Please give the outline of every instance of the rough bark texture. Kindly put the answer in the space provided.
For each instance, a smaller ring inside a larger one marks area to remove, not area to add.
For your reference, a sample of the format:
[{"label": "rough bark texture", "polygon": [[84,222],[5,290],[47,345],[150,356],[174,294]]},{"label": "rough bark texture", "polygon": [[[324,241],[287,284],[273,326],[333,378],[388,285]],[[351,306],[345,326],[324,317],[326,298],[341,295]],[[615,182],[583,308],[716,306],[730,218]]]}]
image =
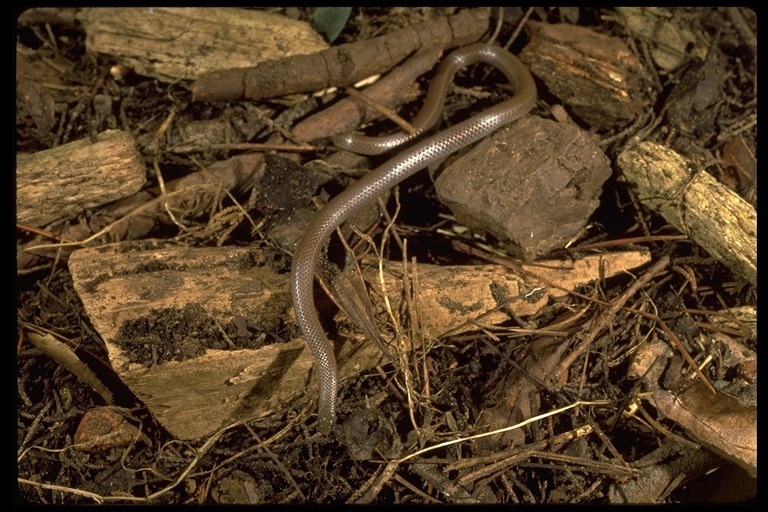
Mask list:
[{"label": "rough bark texture", "polygon": [[[48,230],[65,241],[84,241],[101,230],[108,229],[101,241],[130,240],[141,239],[159,227],[174,222],[167,213],[171,211],[188,221],[211,215],[225,190],[236,196],[241,195],[259,181],[264,171],[264,156],[259,153],[250,153],[237,156],[212,164],[209,168],[166,183],[167,201],[158,200],[162,194],[159,187],[143,190],[107,205],[90,218],[60,226],[53,226]],[[30,268],[56,256],[67,257],[73,249],[73,245],[50,247],[52,241],[48,238],[38,238],[20,246],[17,255],[18,269]],[[100,192],[110,190],[101,182]],[[47,248],[38,248],[42,245],[50,246]]]},{"label": "rough bark texture", "polygon": [[533,116],[527,116],[484,139],[446,168],[434,182],[438,196],[454,213],[459,222],[493,235],[509,245],[510,249],[526,260],[532,260],[564,245],[583,228],[598,205],[603,183],[611,174],[608,158],[585,132],[571,124],[559,124]]},{"label": "rough bark texture", "polygon": [[389,70],[420,49],[431,46],[446,48],[465,45],[479,40],[488,29],[489,9],[469,9],[452,16],[442,17],[401,29],[373,39],[342,45],[317,53],[264,62],[251,69],[232,69],[215,71],[200,77],[193,85],[193,99],[199,101],[230,100],[242,98],[257,99],[280,96],[288,94],[317,91],[334,86],[347,86],[369,76]]},{"label": "rough bark texture", "polygon": [[619,154],[617,162],[626,179],[637,188],[637,195],[641,202],[664,217],[670,223],[697,243],[711,255],[723,263],[740,276],[755,284],[757,276],[757,245],[756,210],[746,201],[704,171],[694,172],[694,165],[672,150],[651,142],[643,142]]},{"label": "rough bark texture", "polygon": [[640,61],[621,39],[602,34],[588,28],[564,24],[550,25],[534,22],[530,22],[531,42],[519,56],[529,66],[532,73],[544,83],[547,89],[568,106],[571,112],[592,126],[607,129],[625,125],[640,116],[649,107],[648,91],[650,82]]},{"label": "rough bark texture", "polygon": [[317,32],[307,23],[279,15],[251,9],[229,8],[101,8],[82,9],[77,16],[85,27],[87,36],[86,43],[89,51],[113,56],[140,74],[154,77],[167,82],[183,79],[196,79],[202,74],[223,67],[247,67],[268,59],[278,59],[286,56],[323,50],[328,46]]},{"label": "rough bark texture", "polygon": [[72,218],[87,209],[103,205],[137,192],[146,183],[146,171],[142,157],[136,147],[132,136],[124,131],[110,130],[98,135],[95,141],[85,139],[33,154],[21,154],[17,156],[17,221],[22,224],[41,227],[58,220]]}]

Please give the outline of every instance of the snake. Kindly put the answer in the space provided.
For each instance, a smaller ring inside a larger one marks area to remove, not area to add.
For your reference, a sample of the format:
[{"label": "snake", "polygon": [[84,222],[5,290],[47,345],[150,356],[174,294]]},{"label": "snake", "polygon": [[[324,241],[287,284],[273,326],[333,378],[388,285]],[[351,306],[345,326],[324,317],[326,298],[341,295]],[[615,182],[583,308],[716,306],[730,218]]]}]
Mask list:
[{"label": "snake", "polygon": [[502,126],[518,119],[530,111],[535,104],[537,95],[535,82],[525,65],[515,55],[496,45],[477,43],[456,49],[441,61],[431,82],[423,106],[412,122],[413,133],[402,131],[383,137],[370,137],[355,133],[336,135],[331,140],[337,147],[364,154],[381,154],[414,140],[435,125],[440,118],[450,83],[459,70],[475,63],[485,63],[498,69],[514,87],[513,96],[461,122],[424,139],[400,151],[329,201],[313,218],[295,248],[292,261],[291,290],[297,323],[315,361],[319,377],[318,430],[322,435],[330,433],[336,421],[338,370],[333,347],[321,325],[314,302],[314,276],[323,247],[337,227],[369,202],[420,170],[487,136]]}]

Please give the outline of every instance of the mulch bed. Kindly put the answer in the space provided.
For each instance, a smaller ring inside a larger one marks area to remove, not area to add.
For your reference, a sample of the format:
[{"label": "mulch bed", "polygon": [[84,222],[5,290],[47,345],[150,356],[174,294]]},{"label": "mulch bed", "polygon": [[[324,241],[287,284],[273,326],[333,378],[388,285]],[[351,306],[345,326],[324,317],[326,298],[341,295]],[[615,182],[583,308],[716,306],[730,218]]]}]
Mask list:
[{"label": "mulch bed", "polygon": [[[399,360],[340,383],[340,423],[331,437],[317,434],[314,391],[267,417],[240,421],[201,439],[176,440],[112,370],[102,337],[91,324],[66,263],[73,246],[33,250],[34,245],[86,239],[95,233],[91,246],[128,239],[186,247],[267,246],[273,253],[276,272],[288,272],[291,260],[277,247],[292,204],[267,204],[255,192],[261,177],[239,167],[216,174],[231,177],[230,193],[189,206],[188,217],[170,218],[158,198],[165,186],[237,155],[257,155],[259,165],[283,166],[288,171],[317,159],[326,159],[337,151],[320,141],[299,140],[289,130],[329,101],[287,91],[273,98],[200,100],[194,79],[163,80],[120,69],[120,59],[86,50],[86,34],[75,9],[27,11],[17,25],[16,153],[32,154],[82,139],[93,139],[106,130],[126,131],[134,139],[148,181],[135,196],[119,204],[91,207],[74,216],[37,227],[17,222],[17,379],[16,379],[18,501],[37,504],[638,503],[750,502],[756,494],[754,439],[750,439],[756,407],[756,284],[709,254],[644,203],[620,174],[616,162],[621,153],[640,141],[652,141],[686,157],[753,208],[756,206],[756,16],[743,8],[674,9],[651,12],[677,27],[690,27],[679,64],[662,63],[654,45],[664,37],[660,21],[655,39],[641,33],[626,14],[611,9],[490,9],[489,35],[518,54],[534,36],[566,22],[623,42],[644,71],[642,107],[608,126],[606,114],[590,118],[588,105],[570,106],[557,86],[542,87],[533,114],[574,124],[591,135],[611,163],[614,175],[604,183],[599,207],[569,247],[551,255],[577,257],[594,251],[649,250],[652,264],[613,278],[595,281],[555,300],[535,315],[451,335],[424,344],[430,348],[411,361]],[[463,238],[456,244],[427,172],[401,186],[399,228],[419,263],[470,264],[513,261],[494,238]],[[361,41],[457,11],[437,8],[355,8],[334,45]],[[483,73],[461,74],[448,102],[470,104],[480,100],[459,93],[484,82]],[[75,361],[69,366],[40,346],[40,340],[62,343]],[[424,96],[417,89],[406,92],[402,117],[411,120]],[[131,210],[153,202],[134,223],[118,230],[113,223]],[[343,188],[343,181],[293,185],[334,194]],[[276,9],[277,14],[311,22],[311,9]],[[295,322],[277,326],[277,336],[290,340],[298,335]],[[178,135],[206,129],[204,142]],[[158,315],[171,333],[180,319]],[[104,388],[82,379],[81,363]],[[464,439],[496,428],[503,431],[473,440]],[[278,150],[264,165],[260,154]],[[397,261],[402,255],[394,248],[388,257]],[[383,225],[372,228],[371,236],[381,235]],[[505,428],[542,415],[516,429]],[[343,320],[341,329],[358,330]]]}]

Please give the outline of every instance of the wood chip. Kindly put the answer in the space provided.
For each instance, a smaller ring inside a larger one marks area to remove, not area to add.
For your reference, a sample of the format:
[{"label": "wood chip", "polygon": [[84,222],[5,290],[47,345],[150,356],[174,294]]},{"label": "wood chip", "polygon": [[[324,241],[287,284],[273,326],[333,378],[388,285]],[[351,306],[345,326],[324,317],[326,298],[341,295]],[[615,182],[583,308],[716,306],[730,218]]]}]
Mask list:
[{"label": "wood chip", "polygon": [[621,39],[597,32],[588,28],[565,24],[548,24],[529,22],[531,41],[519,56],[530,68],[532,73],[545,84],[547,90],[565,104],[574,115],[582,119],[594,129],[610,129],[626,125],[638,117],[649,108],[650,101],[648,95],[650,81],[638,58]]},{"label": "wood chip", "polygon": [[453,211],[458,221],[468,226],[490,233],[507,244],[512,253],[526,260],[533,260],[565,245],[586,225],[590,216],[598,206],[603,184],[612,172],[607,158],[586,133],[572,124],[560,124],[534,116],[527,116],[484,139],[444,169],[435,181],[436,190],[441,201]]},{"label": "wood chip", "polygon": [[329,46],[308,23],[260,10],[235,8],[177,8],[161,7],[139,8],[110,8],[100,7],[83,9],[78,14],[78,20],[85,26],[87,51],[109,55],[133,68],[137,73],[170,82],[180,79],[196,79],[202,74],[225,67],[248,67],[263,61],[298,54],[319,51]]},{"label": "wood chip", "polygon": [[696,165],[672,150],[652,142],[642,142],[618,155],[617,163],[625,178],[636,187],[637,195],[642,203],[660,214],[680,231],[688,236],[714,257],[729,267],[734,272],[751,283],[756,285],[757,271],[757,237],[755,208],[731,190],[718,182],[709,174],[701,170],[695,173]]},{"label": "wood chip", "polygon": [[130,134],[117,130],[109,130],[98,135],[95,141],[84,139],[32,154],[17,154],[17,221],[31,226],[41,227],[58,220],[73,218],[87,209],[94,208],[128,196],[140,190],[146,182],[146,169],[141,155],[136,148],[134,139]]}]

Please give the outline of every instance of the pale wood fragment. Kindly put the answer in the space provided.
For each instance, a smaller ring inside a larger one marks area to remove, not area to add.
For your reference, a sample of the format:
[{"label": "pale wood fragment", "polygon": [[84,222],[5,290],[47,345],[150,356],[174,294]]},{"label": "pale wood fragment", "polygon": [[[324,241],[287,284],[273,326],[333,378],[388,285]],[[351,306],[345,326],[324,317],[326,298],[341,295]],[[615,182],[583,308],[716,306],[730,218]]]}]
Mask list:
[{"label": "pale wood fragment", "polygon": [[97,135],[95,141],[84,139],[32,154],[17,154],[16,182],[17,186],[17,222],[27,225],[41,227],[58,220],[73,218],[87,209],[97,207],[128,196],[140,190],[146,181],[146,171],[143,160],[131,135],[120,130],[110,130]]},{"label": "pale wood fragment", "polygon": [[[393,310],[399,310],[404,283],[418,281],[418,295],[416,299],[423,337],[438,337],[447,333],[453,334],[476,329],[478,324],[494,325],[511,319],[508,311],[523,317],[537,314],[550,300],[564,297],[568,290],[574,290],[595,280],[601,275],[615,276],[650,263],[650,254],[644,250],[596,255],[589,255],[574,261],[548,260],[532,264],[521,264],[520,268],[527,277],[522,277],[499,265],[443,266],[425,264],[409,265],[408,275],[404,279],[402,264],[391,262],[384,266],[384,285]],[[364,277],[374,291],[383,296],[380,277],[373,267],[364,273]],[[560,288],[550,288],[544,282],[556,283]]]},{"label": "pale wood fragment", "polygon": [[[200,357],[146,366],[131,361],[115,340],[122,325],[137,318],[153,319],[154,312],[196,304],[222,328],[230,327],[238,316],[256,325],[296,324],[290,296],[290,274],[272,271],[263,252],[254,248],[151,248],[135,243],[123,243],[75,251],[68,260],[74,284],[93,325],[106,343],[112,365],[121,378],[175,437],[186,439],[201,437],[239,419],[264,416],[295,400],[314,398],[317,387],[313,360],[302,338],[271,344],[258,349],[208,350]],[[522,316],[532,314],[548,303],[548,293],[563,294],[560,290],[537,290],[540,284],[522,279],[501,266],[442,267],[431,265],[409,265],[409,280],[417,273],[420,293],[414,300],[425,336],[435,336],[452,329],[456,332],[478,328],[467,320],[476,319],[484,324],[508,320],[507,308]],[[571,287],[599,278],[601,269],[607,277],[650,261],[647,253],[629,253],[592,257],[571,263],[561,263],[562,269],[525,268]],[[340,339],[335,338],[341,379],[349,378],[385,361],[375,344],[361,337]],[[384,267],[386,291],[395,309],[403,294],[402,263],[387,263]],[[364,272],[365,279],[372,284],[374,307],[381,312],[381,289],[375,265]],[[181,345],[192,334],[179,327],[173,333],[174,343]]]},{"label": "pale wood fragment", "polygon": [[652,142],[642,142],[619,154],[617,162],[625,178],[636,187],[639,200],[652,210],[657,212],[680,231],[688,236],[715,258],[723,263],[740,276],[755,284],[757,276],[757,246],[756,209],[733,191],[720,183],[704,170],[697,171],[694,164],[672,150]]},{"label": "pale wood fragment", "polygon": [[[75,251],[68,261],[74,284],[93,325],[105,341],[111,363],[118,375],[147,406],[160,423],[174,436],[181,439],[199,438],[239,419],[260,417],[278,410],[282,405],[298,398],[313,397],[316,386],[313,368],[314,362],[303,340],[297,339],[265,346],[259,349],[209,350],[202,356],[187,360],[166,362],[149,368],[131,361],[115,340],[122,326],[128,321],[140,318],[152,318],[152,312],[200,304],[205,313],[224,329],[238,317],[259,325],[293,319],[288,273],[279,274],[256,262],[264,259],[259,250],[246,248],[208,248],[194,249],[174,247],[150,249],[151,242],[115,244]],[[347,378],[382,361],[381,356],[372,343],[359,339],[345,341],[337,353],[341,378]],[[177,328],[172,335],[179,344],[194,334]],[[265,316],[264,310],[282,318],[272,319]]]},{"label": "pale wood fragment", "polygon": [[100,7],[83,9],[78,14],[78,18],[85,26],[87,51],[111,55],[140,74],[166,81],[181,79],[195,79],[202,74],[224,67],[248,67],[265,60],[276,59],[291,55],[316,52],[329,47],[320,35],[306,22],[291,19],[285,16],[254,9],[228,8],[181,8],[159,7],[137,8],[111,8]]}]

